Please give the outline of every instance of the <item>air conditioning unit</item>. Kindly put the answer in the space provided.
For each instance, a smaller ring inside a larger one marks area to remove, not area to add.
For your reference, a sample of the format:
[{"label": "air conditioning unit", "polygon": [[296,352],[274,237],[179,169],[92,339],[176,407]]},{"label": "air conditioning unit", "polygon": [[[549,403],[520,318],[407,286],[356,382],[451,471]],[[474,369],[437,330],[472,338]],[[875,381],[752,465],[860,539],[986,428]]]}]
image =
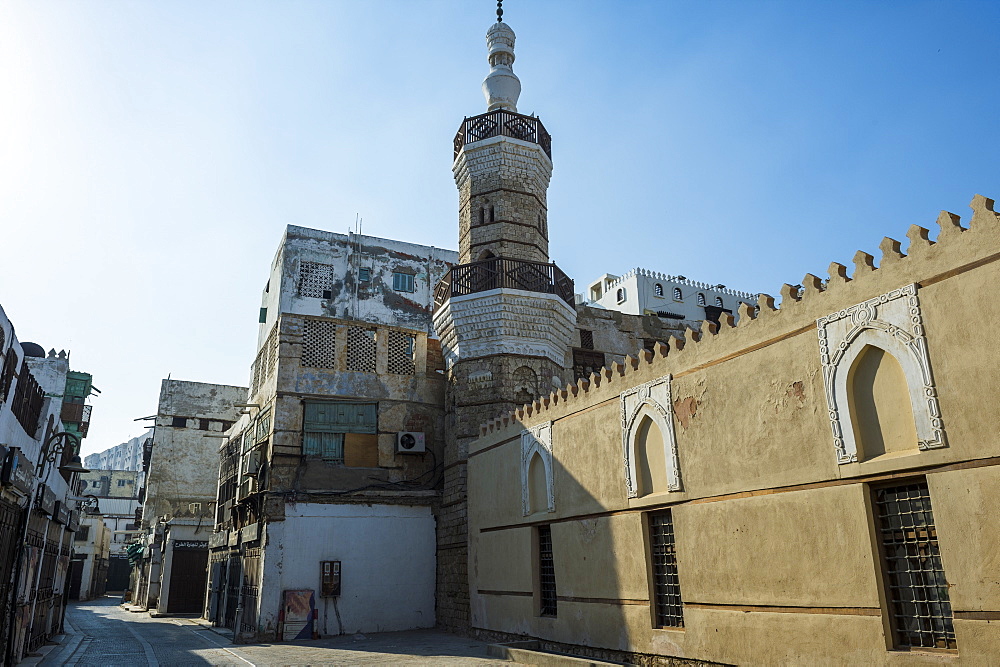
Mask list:
[{"label": "air conditioning unit", "polygon": [[420,432],[398,432],[396,442],[396,452],[404,454],[426,453],[425,438],[424,433]]}]

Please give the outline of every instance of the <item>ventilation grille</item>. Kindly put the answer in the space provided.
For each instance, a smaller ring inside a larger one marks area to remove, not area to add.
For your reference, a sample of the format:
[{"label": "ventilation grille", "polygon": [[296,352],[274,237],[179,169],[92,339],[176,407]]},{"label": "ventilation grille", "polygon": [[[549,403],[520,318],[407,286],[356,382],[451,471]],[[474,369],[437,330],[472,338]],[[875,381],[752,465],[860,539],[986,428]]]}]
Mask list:
[{"label": "ventilation grille", "polygon": [[304,343],[301,361],[301,366],[326,369],[336,369],[336,323],[327,321],[312,319],[305,319],[304,324]]},{"label": "ventilation grille", "polygon": [[334,265],[302,261],[300,265],[299,278],[299,295],[305,297],[324,298],[324,292],[330,292],[334,276]]},{"label": "ventilation grille", "polygon": [[376,368],[376,330],[362,327],[350,326],[348,332],[347,371],[375,373]]},{"label": "ventilation grille", "polygon": [[407,375],[415,375],[414,353],[416,336],[398,331],[388,331],[388,372],[392,374]]}]

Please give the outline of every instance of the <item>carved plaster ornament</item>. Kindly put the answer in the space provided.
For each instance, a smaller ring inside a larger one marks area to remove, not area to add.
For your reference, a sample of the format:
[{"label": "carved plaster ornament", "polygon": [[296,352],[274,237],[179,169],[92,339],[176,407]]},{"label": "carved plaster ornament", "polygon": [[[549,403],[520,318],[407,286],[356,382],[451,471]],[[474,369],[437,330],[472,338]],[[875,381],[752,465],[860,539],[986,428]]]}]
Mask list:
[{"label": "carved plaster ornament", "polygon": [[877,347],[893,355],[902,368],[909,392],[920,450],[947,447],[946,440],[928,355],[916,285],[911,284],[818,319],[817,327],[826,396],[838,463],[844,464],[858,461],[857,443],[848,403],[848,377],[854,363],[866,346]]},{"label": "carved plaster ornament", "polygon": [[638,496],[638,488],[635,464],[634,443],[641,416],[648,415],[656,424],[662,434],[666,467],[667,488],[671,491],[681,491],[682,487],[675,429],[670,408],[672,404],[671,393],[672,376],[668,375],[637,386],[621,394],[620,398],[622,431],[622,442],[627,494],[630,499]]},{"label": "carved plaster ornament", "polygon": [[547,512],[555,512],[554,483],[552,452],[552,422],[548,421],[521,432],[521,471],[522,505],[523,515],[528,516],[531,512],[529,488],[530,484],[528,475],[530,463],[535,453],[539,454],[544,467],[547,493]]}]

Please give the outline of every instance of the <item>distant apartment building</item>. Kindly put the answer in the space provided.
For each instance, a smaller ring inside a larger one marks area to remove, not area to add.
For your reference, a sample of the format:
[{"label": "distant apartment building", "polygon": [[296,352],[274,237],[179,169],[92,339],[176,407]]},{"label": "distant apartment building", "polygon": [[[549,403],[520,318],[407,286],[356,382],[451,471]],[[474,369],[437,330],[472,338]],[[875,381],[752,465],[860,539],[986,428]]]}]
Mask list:
[{"label": "distant apartment building", "polygon": [[84,460],[85,466],[93,470],[123,470],[142,471],[144,447],[151,440],[154,429],[150,428],[146,432],[123,443],[100,452],[88,455]]}]

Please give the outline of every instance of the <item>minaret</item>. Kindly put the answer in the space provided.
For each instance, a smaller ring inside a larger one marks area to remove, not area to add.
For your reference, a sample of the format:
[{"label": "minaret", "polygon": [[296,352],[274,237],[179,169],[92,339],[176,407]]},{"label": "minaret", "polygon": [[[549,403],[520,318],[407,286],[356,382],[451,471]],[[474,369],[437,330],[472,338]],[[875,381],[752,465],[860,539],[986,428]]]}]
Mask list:
[{"label": "minaret", "polygon": [[449,372],[448,413],[443,502],[438,518],[438,622],[450,627],[466,628],[469,618],[467,566],[466,465],[469,443],[478,437],[480,424],[561,388],[571,380],[571,340],[576,321],[572,281],[548,259],[547,192],[552,169],[550,137],[538,117],[519,115],[516,106],[522,85],[513,71],[515,33],[502,19],[502,9],[498,9],[498,20],[487,31],[488,57],[491,69],[483,83],[487,113],[464,119],[455,139],[453,171],[459,194],[459,262],[436,288],[434,324],[441,341]]}]

